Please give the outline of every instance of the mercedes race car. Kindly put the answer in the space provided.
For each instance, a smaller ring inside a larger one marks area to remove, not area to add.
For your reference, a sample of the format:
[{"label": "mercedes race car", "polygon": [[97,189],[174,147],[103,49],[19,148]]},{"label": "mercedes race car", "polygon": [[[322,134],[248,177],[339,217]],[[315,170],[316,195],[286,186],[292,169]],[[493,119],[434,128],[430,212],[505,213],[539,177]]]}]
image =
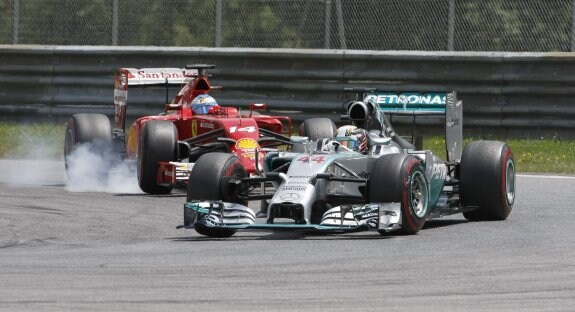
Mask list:
[{"label": "mercedes race car", "polygon": [[[185,186],[194,163],[201,155],[212,152],[227,153],[237,158],[247,174],[254,174],[262,168],[262,162],[265,152],[261,147],[275,147],[288,144],[291,133],[291,121],[289,117],[263,115],[255,111],[266,109],[266,104],[251,103],[249,113],[242,115],[236,107],[220,107],[208,94],[211,90],[221,88],[210,85],[206,71],[214,65],[190,65],[183,68],[121,68],[115,76],[114,105],[114,121],[113,128],[106,114],[74,114],[67,124],[65,139],[65,163],[68,170],[70,154],[81,144],[90,144],[94,150],[107,160],[108,167],[112,168],[118,160],[128,161],[136,171],[140,188],[145,192],[151,194],[168,194],[174,186]],[[158,115],[141,117],[134,121],[127,132],[125,129],[128,87],[161,87],[166,89],[166,102],[168,102],[168,88],[175,87],[181,88],[174,99],[165,106],[164,112]],[[214,102],[208,106],[200,107],[201,102],[210,99]],[[197,105],[202,111],[192,110],[199,98]]]},{"label": "mercedes race car", "polygon": [[[474,141],[462,148],[462,102],[457,100],[456,93],[394,93],[363,89],[358,91],[358,97],[347,105],[346,119],[366,133],[367,150],[358,151],[347,137],[341,137],[330,119],[318,118],[307,120],[302,124],[301,135],[292,137],[290,142],[301,147],[302,152],[268,150],[263,161],[263,170],[259,176],[250,176],[238,157],[230,154],[214,153],[200,157],[191,173],[181,228],[195,229],[200,234],[212,237],[229,237],[239,230],[298,231],[341,233],[372,230],[383,234],[395,231],[406,234],[416,234],[428,219],[462,212],[468,220],[504,220],[510,215],[515,199],[515,165],[512,153],[507,144],[497,141]],[[439,113],[445,117],[447,160],[442,160],[431,151],[416,149],[414,145],[394,132],[387,115],[419,116]],[[259,203],[263,211],[257,214],[251,208]]]}]

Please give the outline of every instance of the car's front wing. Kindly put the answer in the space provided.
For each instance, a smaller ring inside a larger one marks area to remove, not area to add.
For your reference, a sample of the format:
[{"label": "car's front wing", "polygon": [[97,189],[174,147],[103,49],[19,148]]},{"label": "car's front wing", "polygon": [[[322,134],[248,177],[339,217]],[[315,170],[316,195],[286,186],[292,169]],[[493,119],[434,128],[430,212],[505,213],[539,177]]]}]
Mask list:
[{"label": "car's front wing", "polygon": [[240,204],[217,201],[189,201],[184,206],[185,214],[194,215],[193,223],[181,225],[177,228],[194,228],[194,224],[199,223],[208,227],[227,229],[277,231],[309,231],[339,233],[346,233],[373,230],[377,230],[386,232],[401,229],[401,211],[399,203],[388,203],[384,204],[376,203],[357,206],[337,206],[324,213],[320,224],[300,224],[293,222],[257,223],[255,214],[252,209]]}]

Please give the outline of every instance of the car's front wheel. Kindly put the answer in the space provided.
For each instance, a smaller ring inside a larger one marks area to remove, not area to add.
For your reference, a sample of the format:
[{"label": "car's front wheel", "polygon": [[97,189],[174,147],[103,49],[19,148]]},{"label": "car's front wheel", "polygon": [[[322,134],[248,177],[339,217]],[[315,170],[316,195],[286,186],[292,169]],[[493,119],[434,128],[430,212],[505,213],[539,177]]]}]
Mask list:
[{"label": "car's front wheel", "polygon": [[[187,193],[187,201],[198,200],[221,200],[227,202],[232,202],[245,204],[237,196],[237,191],[234,186],[228,183],[229,177],[235,177],[240,178],[247,177],[247,173],[237,156],[231,154],[214,152],[200,156],[194,166],[189,178]],[[184,208],[184,224],[189,225],[193,224],[196,231],[200,234],[212,237],[228,237],[234,235],[237,230],[229,229],[213,228],[197,222],[194,224],[195,220],[209,216],[202,214],[194,214],[189,208]]]},{"label": "car's front wheel", "polygon": [[[422,228],[426,221],[429,205],[429,187],[425,176],[423,167],[420,160],[414,156],[402,154],[389,154],[381,157],[377,160],[372,169],[368,183],[368,201],[371,202],[387,203],[394,202],[400,203],[401,207],[402,227],[401,232],[405,234],[415,234]],[[386,234],[382,230],[381,234]]]}]

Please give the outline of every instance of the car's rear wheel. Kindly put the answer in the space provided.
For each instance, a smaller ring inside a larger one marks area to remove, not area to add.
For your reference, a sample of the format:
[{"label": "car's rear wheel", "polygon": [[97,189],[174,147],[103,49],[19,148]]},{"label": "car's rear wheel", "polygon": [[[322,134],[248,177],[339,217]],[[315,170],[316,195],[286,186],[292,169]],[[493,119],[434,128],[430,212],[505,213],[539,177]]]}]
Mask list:
[{"label": "car's rear wheel", "polygon": [[[304,120],[300,125],[299,132],[300,136],[304,136],[308,137],[310,141],[314,141],[319,139],[328,138],[334,138],[337,132],[337,128],[335,124],[331,119],[327,118],[313,118]],[[297,152],[304,152],[304,147],[298,144],[293,146],[292,151]]]},{"label": "car's rear wheel", "polygon": [[[241,203],[246,204],[237,197],[236,189],[228,183],[227,177],[236,177],[240,178],[247,177],[247,173],[237,156],[231,154],[214,152],[200,156],[194,166],[189,178],[187,193],[187,201],[196,200],[221,200],[227,202]],[[196,222],[194,225],[196,231],[200,234],[212,237],[231,237],[237,230],[229,229],[214,228]],[[190,209],[184,208],[184,225],[191,225],[194,221],[207,216],[203,214],[199,214],[195,215]]]},{"label": "car's rear wheel", "polygon": [[505,220],[511,212],[515,198],[515,165],[512,153],[507,144],[497,141],[477,141],[472,142],[465,146],[462,156],[460,167],[460,194],[462,205],[470,207],[477,207],[477,209],[463,213],[465,218],[472,221],[493,220]]},{"label": "car's rear wheel", "polygon": [[171,192],[173,185],[157,184],[157,175],[159,167],[159,162],[167,162],[177,160],[177,130],[175,126],[172,122],[166,121],[151,120],[146,122],[142,127],[140,134],[137,161],[137,171],[139,185],[142,190],[149,194],[167,194]]},{"label": "car's rear wheel", "polygon": [[313,118],[304,120],[304,122],[300,124],[300,135],[309,137],[310,140],[316,140],[322,138],[333,138],[337,132],[337,128],[335,124],[331,119],[327,118]]},{"label": "car's rear wheel", "polygon": [[[429,205],[429,187],[425,176],[423,167],[420,160],[414,156],[402,154],[391,154],[382,156],[377,160],[372,169],[368,183],[368,202],[374,202],[385,203],[396,202],[401,204],[402,228],[400,232],[407,234],[415,234],[422,228],[425,223],[427,217]],[[379,233],[385,234],[384,230]]]},{"label": "car's rear wheel", "polygon": [[111,124],[107,116],[102,114],[89,114],[84,113],[80,114],[74,114],[69,120],[66,127],[64,150],[65,167],[68,175],[70,178],[71,156],[76,149],[81,145],[86,145],[88,152],[105,160],[106,168],[95,168],[106,172],[112,164],[114,153],[112,138]]}]

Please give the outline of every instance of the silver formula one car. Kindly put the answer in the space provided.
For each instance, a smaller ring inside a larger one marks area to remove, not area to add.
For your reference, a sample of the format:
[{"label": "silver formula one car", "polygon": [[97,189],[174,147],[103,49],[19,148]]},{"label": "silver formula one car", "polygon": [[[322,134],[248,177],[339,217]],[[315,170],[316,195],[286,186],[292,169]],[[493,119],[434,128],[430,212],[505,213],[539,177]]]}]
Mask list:
[{"label": "silver formula one car", "polygon": [[[340,233],[373,230],[383,234],[394,231],[409,234],[416,234],[428,219],[462,212],[468,220],[502,220],[507,218],[513,207],[515,196],[515,167],[512,152],[506,143],[495,141],[473,141],[462,148],[462,102],[457,100],[456,93],[392,93],[363,89],[357,90],[358,98],[347,105],[347,119],[361,130],[363,143],[367,143],[367,149],[358,149],[347,135],[343,137],[329,118],[318,118],[307,120],[301,125],[300,136],[292,137],[293,149],[289,151],[266,151],[263,168],[258,168],[258,175],[249,176],[237,156],[221,153],[210,153],[200,157],[190,175],[184,212],[184,228],[192,228],[201,234],[213,237],[228,237],[240,230],[292,230]],[[428,150],[420,150],[394,132],[387,117],[399,114],[414,116],[433,114],[445,114],[447,161],[442,160]],[[248,202],[260,203],[262,210],[257,214],[249,207]]]}]

